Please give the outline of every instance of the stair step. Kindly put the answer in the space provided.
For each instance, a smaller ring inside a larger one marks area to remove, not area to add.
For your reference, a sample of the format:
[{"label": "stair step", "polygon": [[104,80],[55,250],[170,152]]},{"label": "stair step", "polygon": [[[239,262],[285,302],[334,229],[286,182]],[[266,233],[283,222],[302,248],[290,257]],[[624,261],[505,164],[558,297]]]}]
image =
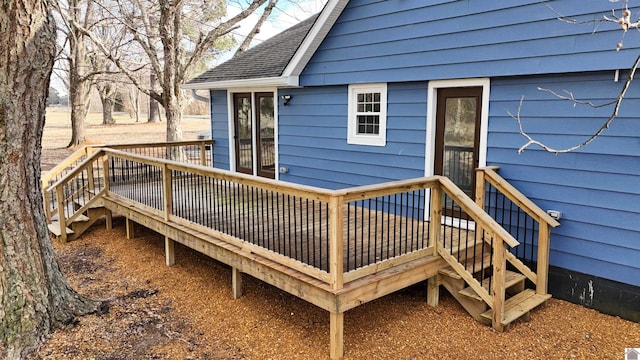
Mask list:
[{"label": "stair step", "polygon": [[[79,198],[74,201],[75,207],[77,209],[78,209],[85,205],[89,200],[85,200],[84,197],[80,197],[82,198]],[[96,201],[87,208],[91,209],[98,208],[103,208],[104,206],[102,201],[98,200],[99,201]]]},{"label": "stair step", "polygon": [[[527,277],[519,273],[507,270],[505,274],[505,290],[525,280]],[[484,301],[471,287],[467,287],[464,289],[459,291],[459,294],[479,301]],[[482,287],[486,289],[491,293],[491,291],[489,288],[489,282],[492,277],[482,280]]]},{"label": "stair step", "polygon": [[[551,294],[536,294],[534,290],[530,289],[527,289],[510,298],[505,301],[504,312],[504,317],[501,323],[506,326],[517,319],[543,303],[547,300],[551,298]],[[491,309],[480,315],[484,318],[490,320],[492,319],[492,311]]]},{"label": "stair step", "polygon": [[[491,254],[487,252],[484,256],[475,258],[475,265],[474,262],[474,257],[470,257],[463,265],[466,269],[468,269],[470,273],[473,269],[477,272],[486,269],[490,266],[491,262]],[[441,274],[459,280],[463,278],[451,267],[447,267],[438,271]]]},{"label": "stair step", "polygon": [[[79,214],[73,221],[73,223],[78,222],[85,222],[90,220],[90,218],[82,214]],[[51,217],[52,222],[56,222],[59,223],[58,214],[56,214]]]},{"label": "stair step", "polygon": [[[61,236],[62,232],[60,228],[60,222],[56,221],[51,222],[53,223],[48,224],[48,228],[50,232],[54,234],[57,237]],[[67,227],[65,229],[67,235],[74,234],[73,230]]]}]

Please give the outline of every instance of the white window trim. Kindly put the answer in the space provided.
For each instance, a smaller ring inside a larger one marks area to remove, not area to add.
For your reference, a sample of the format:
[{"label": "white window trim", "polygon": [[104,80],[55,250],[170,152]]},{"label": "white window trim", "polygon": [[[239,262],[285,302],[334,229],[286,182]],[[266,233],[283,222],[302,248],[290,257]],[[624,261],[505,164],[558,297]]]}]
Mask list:
[{"label": "white window trim", "polygon": [[[386,145],[387,104],[387,83],[376,83],[374,84],[367,84],[349,85],[348,96],[348,130],[347,143],[359,145],[382,146]],[[380,92],[380,98],[381,106],[379,114],[379,134],[375,135],[361,134],[357,134],[357,119],[356,115],[357,95],[363,92]]]}]

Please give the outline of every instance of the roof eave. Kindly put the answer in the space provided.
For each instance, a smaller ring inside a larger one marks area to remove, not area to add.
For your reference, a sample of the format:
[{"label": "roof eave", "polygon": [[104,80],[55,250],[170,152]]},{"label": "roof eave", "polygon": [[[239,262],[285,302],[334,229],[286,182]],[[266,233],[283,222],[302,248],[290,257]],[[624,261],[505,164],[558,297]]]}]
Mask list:
[{"label": "roof eave", "polygon": [[325,6],[314,24],[288,64],[283,72],[283,76],[293,76],[298,77],[322,42],[347,4],[349,0],[329,0]]},{"label": "roof eave", "polygon": [[298,76],[281,76],[277,77],[259,78],[217,81],[207,82],[192,83],[182,84],[181,89],[210,90],[220,89],[239,88],[266,87],[294,87],[299,86],[299,80]]}]

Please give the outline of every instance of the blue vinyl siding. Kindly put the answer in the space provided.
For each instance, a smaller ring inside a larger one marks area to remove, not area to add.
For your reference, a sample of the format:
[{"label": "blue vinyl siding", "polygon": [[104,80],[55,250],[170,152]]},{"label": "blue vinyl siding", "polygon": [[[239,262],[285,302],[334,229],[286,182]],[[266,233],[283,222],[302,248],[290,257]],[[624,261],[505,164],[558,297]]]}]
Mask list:
[{"label": "blue vinyl siding", "polygon": [[[637,37],[627,36],[622,52],[614,51],[616,44],[621,38],[621,31],[613,23],[593,24],[571,24],[557,20],[556,15],[547,5],[551,6],[559,13],[580,20],[602,19],[603,15],[611,16],[611,10],[621,5],[601,0],[577,1],[573,0],[545,1],[540,0],[502,1],[469,0],[453,1],[417,1],[389,0],[383,1],[351,0],[301,75],[301,85],[334,85],[354,83],[412,81],[459,78],[589,71],[606,69],[629,68],[636,56],[640,42]],[[632,9],[634,15],[639,9]]]},{"label": "blue vinyl siding", "polygon": [[501,166],[500,174],[542,208],[560,210],[563,214],[562,225],[552,231],[550,264],[557,266],[633,285],[640,286],[640,174],[640,116],[636,113],[640,105],[640,88],[632,85],[620,110],[619,116],[601,136],[589,145],[572,153],[555,155],[532,146],[519,155],[516,150],[527,141],[518,132],[517,123],[506,112],[516,113],[521,96],[525,96],[521,114],[525,131],[553,146],[566,147],[579,143],[599,128],[612,111],[612,106],[596,109],[586,106],[575,106],[570,102],[561,100],[548,93],[537,90],[538,86],[552,89],[558,92],[565,90],[571,91],[575,97],[599,104],[611,101],[619,94],[623,82],[614,82],[612,71],[559,76],[535,76],[492,79],[487,164]]},{"label": "blue vinyl siding", "polygon": [[229,129],[228,116],[227,95],[227,91],[211,91],[210,94],[211,101],[210,102],[212,138],[215,140],[214,149],[214,167],[226,170],[230,170],[229,157],[230,152],[229,145]]},{"label": "blue vinyl siding", "polygon": [[291,94],[293,98],[288,106],[279,108],[279,163],[281,167],[288,167],[289,173],[280,175],[281,180],[335,189],[424,176],[427,83],[420,83],[388,84],[387,133],[387,143],[384,147],[347,144],[347,117],[348,87],[344,86],[282,90],[281,94]]}]

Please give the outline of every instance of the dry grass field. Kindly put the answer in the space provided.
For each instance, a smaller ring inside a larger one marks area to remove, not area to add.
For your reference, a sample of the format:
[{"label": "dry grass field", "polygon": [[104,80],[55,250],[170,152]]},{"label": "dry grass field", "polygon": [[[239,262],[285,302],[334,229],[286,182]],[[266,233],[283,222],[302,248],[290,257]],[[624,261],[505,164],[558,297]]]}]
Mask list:
[{"label": "dry grass field", "polygon": [[[327,359],[329,352],[329,313],[248,276],[244,282],[244,296],[236,300],[232,298],[230,268],[176,243],[176,265],[165,267],[163,237],[141,227],[133,240],[126,240],[123,219],[116,218],[111,232],[98,224],[76,241],[55,245],[61,267],[74,288],[90,297],[105,300],[102,313],[81,317],[67,327],[55,332],[32,358],[39,359],[243,359],[251,360],[276,359]],[[443,289],[440,306],[433,308],[426,304],[426,284],[420,284],[358,307],[345,314],[345,359],[566,359],[624,359],[624,348],[640,346],[640,325],[553,298],[545,306],[533,312],[529,322],[515,322],[507,333],[497,333],[473,320]],[[88,138],[94,143],[120,143],[164,140],[164,124],[136,123],[126,117],[118,117],[116,125],[100,126],[100,117],[92,114],[88,122]],[[49,114],[43,142],[43,168],[49,168],[71,151],[63,148],[70,138],[70,128],[62,111],[52,110]],[[185,119],[185,139],[193,139],[198,131],[209,128],[207,119]]]},{"label": "dry grass field", "polygon": [[[144,114],[140,117],[140,122],[137,122],[126,113],[117,113],[113,116],[117,124],[107,125],[102,125],[102,113],[93,112],[88,114],[86,121],[86,131],[87,143],[94,144],[115,144],[165,141],[166,122],[148,123]],[[75,150],[66,148],[71,138],[70,110],[63,108],[51,107],[47,109],[45,126],[43,137],[42,170],[46,172]],[[183,118],[183,140],[195,140],[198,132],[209,129],[210,125],[207,117],[197,117],[189,116]]]}]

